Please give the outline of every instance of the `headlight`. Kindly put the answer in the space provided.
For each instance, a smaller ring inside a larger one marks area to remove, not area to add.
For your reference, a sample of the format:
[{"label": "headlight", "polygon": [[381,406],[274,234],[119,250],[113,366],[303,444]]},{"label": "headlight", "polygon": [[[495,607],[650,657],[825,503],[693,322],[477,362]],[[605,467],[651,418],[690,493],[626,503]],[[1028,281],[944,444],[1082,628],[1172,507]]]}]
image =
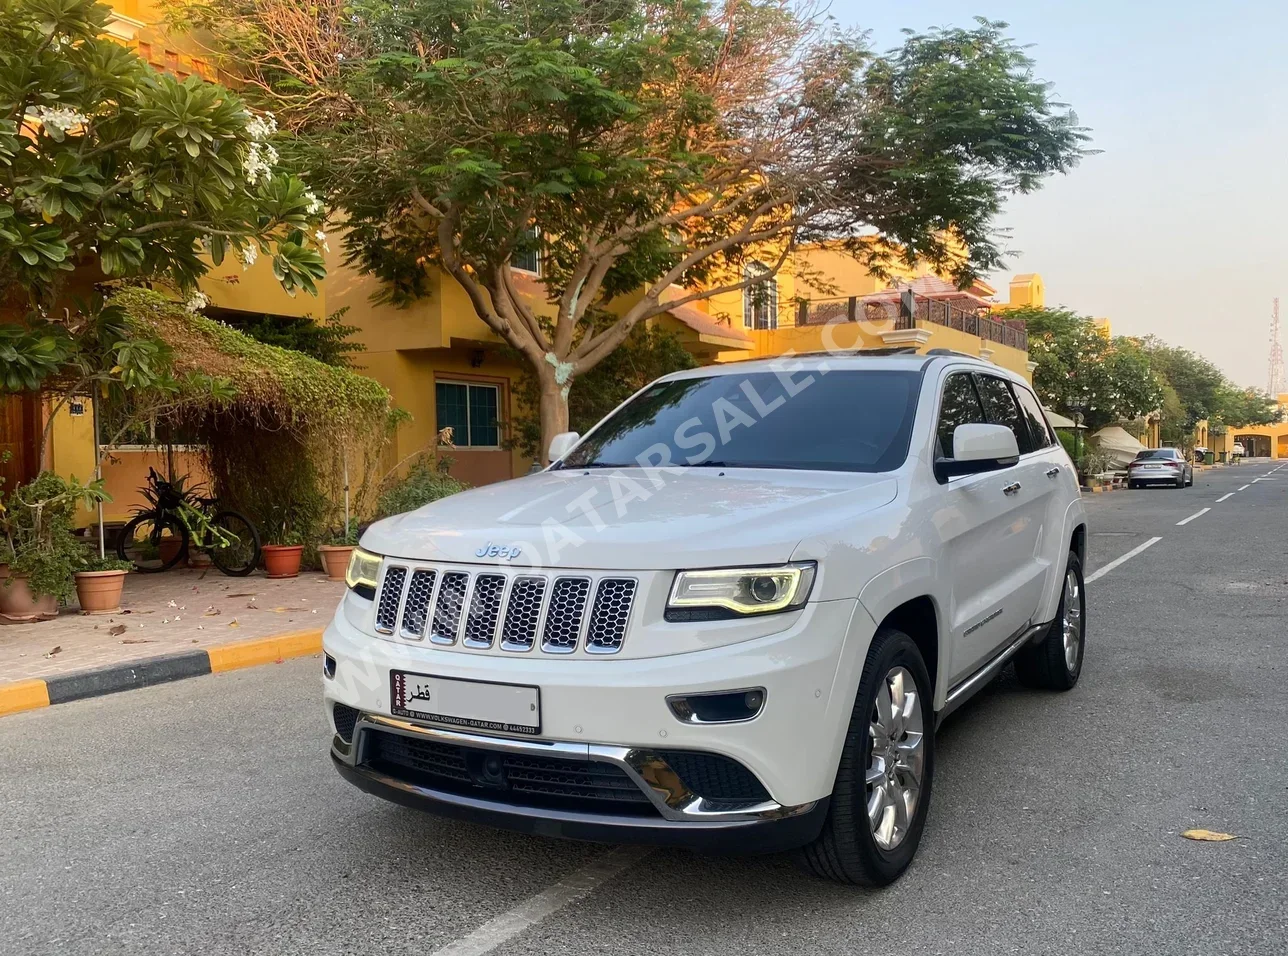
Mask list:
[{"label": "headlight", "polygon": [[346,573],[345,580],[348,587],[367,599],[374,599],[382,557],[359,547],[353,550]]},{"label": "headlight", "polygon": [[801,607],[808,599],[817,567],[812,561],[781,566],[685,571],[678,572],[667,606],[666,619],[673,621],[709,620],[790,610]]}]

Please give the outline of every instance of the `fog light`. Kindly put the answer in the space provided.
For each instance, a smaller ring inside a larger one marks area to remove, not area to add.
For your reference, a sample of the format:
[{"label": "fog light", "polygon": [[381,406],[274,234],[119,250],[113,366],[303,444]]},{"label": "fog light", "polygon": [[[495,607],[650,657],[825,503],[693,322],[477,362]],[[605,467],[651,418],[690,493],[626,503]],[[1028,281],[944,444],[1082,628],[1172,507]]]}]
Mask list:
[{"label": "fog light", "polygon": [[703,724],[740,722],[754,719],[763,708],[766,694],[762,687],[740,690],[667,696],[667,703],[674,715],[682,722]]}]

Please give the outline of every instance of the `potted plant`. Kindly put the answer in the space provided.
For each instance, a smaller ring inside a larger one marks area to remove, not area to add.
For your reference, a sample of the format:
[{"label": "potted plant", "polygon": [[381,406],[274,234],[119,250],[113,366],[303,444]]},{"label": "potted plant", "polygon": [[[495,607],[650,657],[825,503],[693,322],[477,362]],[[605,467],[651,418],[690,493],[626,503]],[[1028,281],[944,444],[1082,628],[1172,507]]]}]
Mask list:
[{"label": "potted plant", "polygon": [[95,557],[85,561],[73,576],[81,612],[88,614],[118,613],[126,575],[133,569],[132,563],[114,558],[99,558]]},{"label": "potted plant", "polygon": [[67,602],[74,590],[73,577],[84,561],[84,551],[73,533],[73,518],[78,504],[90,505],[111,499],[103,489],[101,479],[84,486],[74,478],[65,479],[51,472],[43,472],[32,481],[15,489],[3,503],[0,520],[10,564],[8,577],[0,591],[0,623],[26,623],[56,618],[59,604]]},{"label": "potted plant", "polygon": [[318,545],[318,551],[323,570],[331,580],[344,580],[351,555],[357,544],[358,534],[355,526],[348,534],[336,533],[327,538],[327,543]]},{"label": "potted plant", "polygon": [[262,545],[262,550],[264,565],[268,578],[290,578],[298,576],[304,547],[302,537],[296,532],[284,531],[274,536],[276,543]]}]

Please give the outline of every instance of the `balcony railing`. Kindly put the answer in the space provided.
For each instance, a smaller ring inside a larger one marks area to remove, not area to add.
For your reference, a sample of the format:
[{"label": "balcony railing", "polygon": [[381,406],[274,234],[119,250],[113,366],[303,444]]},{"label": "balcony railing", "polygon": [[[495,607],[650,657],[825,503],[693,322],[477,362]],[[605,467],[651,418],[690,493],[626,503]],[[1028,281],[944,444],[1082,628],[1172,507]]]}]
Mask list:
[{"label": "balcony railing", "polygon": [[863,303],[859,297],[847,297],[805,300],[799,303],[796,323],[801,326],[822,325],[837,321],[855,322],[861,319],[871,322],[892,321],[895,329],[913,329],[918,321],[958,330],[979,338],[1027,352],[1027,333],[1024,329],[973,311],[961,309],[948,301],[918,298],[914,314],[910,316],[903,312],[898,303]]}]

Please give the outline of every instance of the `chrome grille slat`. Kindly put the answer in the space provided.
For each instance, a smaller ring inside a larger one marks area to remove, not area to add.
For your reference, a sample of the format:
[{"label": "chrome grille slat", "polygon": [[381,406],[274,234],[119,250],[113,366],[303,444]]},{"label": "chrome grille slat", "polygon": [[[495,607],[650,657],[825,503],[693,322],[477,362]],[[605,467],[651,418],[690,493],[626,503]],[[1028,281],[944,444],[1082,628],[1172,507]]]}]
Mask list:
[{"label": "chrome grille slat", "polygon": [[416,570],[412,573],[403,604],[400,631],[402,636],[419,640],[423,638],[428,612],[429,604],[434,588],[436,572],[432,570]]},{"label": "chrome grille slat", "polygon": [[626,632],[638,585],[636,579],[605,577],[599,581],[587,631],[586,648],[587,653],[604,654],[616,653],[621,648]]},{"label": "chrome grille slat", "polygon": [[407,575],[407,568],[400,566],[389,566],[385,572],[375,618],[375,628],[380,633],[392,633],[396,624],[398,610],[401,603],[403,589]]},{"label": "chrome grille slat", "polygon": [[534,645],[539,620],[546,593],[547,580],[543,577],[520,574],[513,579],[507,598],[501,644],[502,650],[529,651]]},{"label": "chrome grille slat", "polygon": [[431,642],[443,644],[452,644],[456,641],[470,575],[464,572],[451,571],[443,573],[434,607],[430,636]]},{"label": "chrome grille slat", "polygon": [[463,645],[476,648],[491,648],[499,619],[507,577],[500,574],[483,573],[476,576],[465,621]]},{"label": "chrome grille slat", "polygon": [[584,577],[560,577],[555,579],[543,628],[542,650],[551,653],[571,653],[576,650],[591,589],[591,579]]}]

